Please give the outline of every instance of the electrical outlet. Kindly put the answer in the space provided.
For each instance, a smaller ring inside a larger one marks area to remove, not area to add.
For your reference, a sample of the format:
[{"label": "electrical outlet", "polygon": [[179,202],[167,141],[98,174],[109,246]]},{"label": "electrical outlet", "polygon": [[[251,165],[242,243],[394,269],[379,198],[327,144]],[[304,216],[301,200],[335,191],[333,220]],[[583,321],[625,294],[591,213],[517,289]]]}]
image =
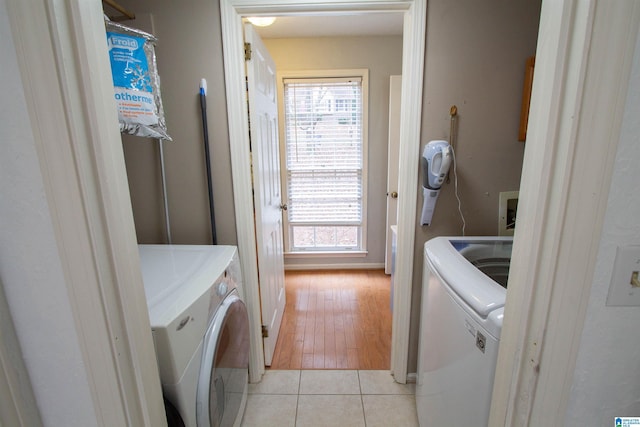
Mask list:
[{"label": "electrical outlet", "polygon": [[640,306],[640,246],[626,246],[617,248],[613,273],[606,304],[608,306]]}]

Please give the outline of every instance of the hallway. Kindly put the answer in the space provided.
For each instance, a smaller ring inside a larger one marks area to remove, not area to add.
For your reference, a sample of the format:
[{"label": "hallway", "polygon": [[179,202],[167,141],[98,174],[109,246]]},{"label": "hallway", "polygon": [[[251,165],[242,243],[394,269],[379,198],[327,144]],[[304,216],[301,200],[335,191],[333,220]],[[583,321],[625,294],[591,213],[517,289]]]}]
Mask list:
[{"label": "hallway", "polygon": [[390,307],[390,276],[385,275],[383,270],[326,270],[322,271],[287,271],[285,276],[286,306],[271,369],[339,369],[390,370],[391,335],[392,317]]}]

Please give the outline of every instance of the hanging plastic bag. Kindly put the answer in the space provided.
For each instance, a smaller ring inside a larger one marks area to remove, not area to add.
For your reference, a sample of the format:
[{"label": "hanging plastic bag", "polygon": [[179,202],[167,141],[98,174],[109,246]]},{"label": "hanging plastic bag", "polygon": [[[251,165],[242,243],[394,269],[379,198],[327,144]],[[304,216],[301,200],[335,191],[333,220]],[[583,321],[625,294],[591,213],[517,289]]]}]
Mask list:
[{"label": "hanging plastic bag", "polygon": [[160,91],[160,80],[157,70],[154,44],[157,39],[152,35],[140,30],[128,27],[119,23],[105,20],[107,39],[116,101],[121,133],[171,140],[167,133]]}]

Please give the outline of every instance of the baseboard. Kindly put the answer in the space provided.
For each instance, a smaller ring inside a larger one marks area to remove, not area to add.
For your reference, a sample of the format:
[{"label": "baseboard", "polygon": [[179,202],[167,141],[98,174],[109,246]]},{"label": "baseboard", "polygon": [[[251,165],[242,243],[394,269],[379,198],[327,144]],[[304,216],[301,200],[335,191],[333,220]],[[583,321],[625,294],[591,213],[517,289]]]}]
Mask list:
[{"label": "baseboard", "polygon": [[408,373],[407,376],[407,383],[416,384],[417,382],[417,373]]},{"label": "baseboard", "polygon": [[354,270],[365,270],[384,269],[385,266],[384,263],[343,263],[335,264],[337,263],[329,264],[324,263],[320,264],[306,264],[285,264],[284,268],[288,271],[301,270],[347,270],[345,269]]}]

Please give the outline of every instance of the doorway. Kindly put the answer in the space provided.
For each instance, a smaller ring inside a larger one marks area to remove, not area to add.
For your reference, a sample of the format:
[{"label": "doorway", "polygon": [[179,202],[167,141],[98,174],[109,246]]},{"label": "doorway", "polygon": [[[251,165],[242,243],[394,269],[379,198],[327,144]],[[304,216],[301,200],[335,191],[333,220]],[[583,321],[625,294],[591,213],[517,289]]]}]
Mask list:
[{"label": "doorway", "polygon": [[243,69],[244,65],[242,26],[241,16],[259,15],[331,13],[336,14],[389,11],[404,12],[402,110],[400,144],[400,161],[404,166],[399,179],[399,193],[406,196],[399,200],[398,215],[398,241],[393,313],[391,371],[398,382],[405,383],[407,372],[413,247],[414,243],[413,226],[415,216],[417,189],[414,182],[418,172],[418,163],[415,156],[420,138],[426,14],[426,2],[421,0],[410,3],[398,2],[319,3],[312,6],[297,4],[266,6],[257,2],[253,4],[231,0],[222,0],[221,12],[230,140],[235,142],[231,148],[236,216],[238,227],[238,245],[243,258],[243,274],[245,281],[245,298],[249,307],[250,322],[252,327],[251,381],[259,381],[264,371],[264,360],[260,330],[260,315],[256,245],[253,212],[246,207],[252,206],[251,168],[248,160],[250,156],[246,118],[246,95]]},{"label": "doorway", "polygon": [[[268,27],[253,27],[274,62],[277,73],[280,134],[282,201],[289,208],[283,214],[286,260],[286,296],[287,304],[275,352],[265,344],[265,363],[273,369],[345,369],[350,368],[389,369],[391,336],[390,279],[381,272],[383,267],[387,194],[384,190],[387,160],[390,76],[400,74],[402,65],[402,34],[403,14],[397,13],[358,14],[358,29],[353,24],[354,16],[280,16]],[[374,319],[359,308],[373,305],[387,311],[378,319]],[[297,304],[305,306],[309,300],[313,303],[306,314]],[[260,155],[253,152],[254,174]],[[387,319],[378,327],[370,327],[376,320]],[[309,169],[313,168],[313,184],[309,186]],[[356,98],[351,100],[356,85],[359,90]],[[262,291],[264,323],[264,296],[270,293]],[[277,334],[269,327],[269,338]],[[254,183],[262,179],[254,176]]]}]

